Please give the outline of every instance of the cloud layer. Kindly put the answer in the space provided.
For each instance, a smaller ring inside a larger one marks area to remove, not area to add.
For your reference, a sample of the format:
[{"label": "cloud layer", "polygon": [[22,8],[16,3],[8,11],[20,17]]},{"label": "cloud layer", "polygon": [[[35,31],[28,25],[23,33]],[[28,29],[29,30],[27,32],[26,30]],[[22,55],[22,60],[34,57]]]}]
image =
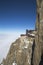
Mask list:
[{"label": "cloud layer", "polygon": [[5,58],[7,54],[11,44],[13,42],[19,37],[21,33],[0,33],[0,63],[4,57]]}]

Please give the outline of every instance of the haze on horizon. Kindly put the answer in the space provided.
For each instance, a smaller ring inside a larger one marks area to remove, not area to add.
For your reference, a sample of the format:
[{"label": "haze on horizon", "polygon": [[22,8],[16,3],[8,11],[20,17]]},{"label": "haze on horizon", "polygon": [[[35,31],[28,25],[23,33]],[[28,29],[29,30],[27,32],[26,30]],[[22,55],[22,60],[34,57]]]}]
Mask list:
[{"label": "haze on horizon", "polygon": [[3,58],[4,57],[5,57],[7,53],[12,42],[16,40],[20,35],[20,34],[25,33],[25,30],[28,29],[34,29],[35,28],[36,14],[36,0],[0,0],[0,52],[1,50],[0,55],[0,62]]}]

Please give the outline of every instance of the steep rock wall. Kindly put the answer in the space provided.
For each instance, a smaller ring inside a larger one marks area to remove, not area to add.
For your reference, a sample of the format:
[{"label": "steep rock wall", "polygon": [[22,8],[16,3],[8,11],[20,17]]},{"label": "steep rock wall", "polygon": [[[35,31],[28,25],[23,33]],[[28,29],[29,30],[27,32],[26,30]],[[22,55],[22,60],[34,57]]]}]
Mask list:
[{"label": "steep rock wall", "polygon": [[3,61],[3,65],[15,65],[13,64],[18,65],[31,65],[31,61],[32,53],[32,47],[34,38],[33,38],[26,36],[22,36],[19,38],[13,43],[12,44],[6,58],[4,62]]},{"label": "steep rock wall", "polygon": [[[33,57],[33,65],[39,65],[41,60],[41,57],[43,53],[43,0],[37,0],[37,12],[36,17],[37,15],[36,20],[36,29],[35,42],[35,47]],[[41,64],[43,65],[43,63]]]}]

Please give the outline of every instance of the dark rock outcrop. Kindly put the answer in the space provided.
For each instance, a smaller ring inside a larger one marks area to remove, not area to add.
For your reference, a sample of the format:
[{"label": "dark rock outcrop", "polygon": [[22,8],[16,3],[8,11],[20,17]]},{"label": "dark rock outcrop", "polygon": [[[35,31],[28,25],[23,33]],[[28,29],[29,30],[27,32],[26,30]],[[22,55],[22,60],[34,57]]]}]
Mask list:
[{"label": "dark rock outcrop", "polygon": [[42,63],[43,59],[42,56],[43,58],[43,0],[36,0],[37,2],[37,9],[36,22],[36,29],[35,42],[35,46],[33,58],[33,65],[43,65],[43,61]]}]

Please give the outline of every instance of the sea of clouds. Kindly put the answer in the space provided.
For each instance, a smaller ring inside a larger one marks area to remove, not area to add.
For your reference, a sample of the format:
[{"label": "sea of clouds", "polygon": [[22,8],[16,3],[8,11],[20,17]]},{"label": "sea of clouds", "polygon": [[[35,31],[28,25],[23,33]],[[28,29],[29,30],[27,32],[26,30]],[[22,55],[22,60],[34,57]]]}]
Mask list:
[{"label": "sea of clouds", "polygon": [[2,58],[6,58],[8,52],[12,42],[14,42],[19,36],[20,38],[20,34],[22,33],[14,32],[16,33],[0,33],[0,62],[4,59]]}]

